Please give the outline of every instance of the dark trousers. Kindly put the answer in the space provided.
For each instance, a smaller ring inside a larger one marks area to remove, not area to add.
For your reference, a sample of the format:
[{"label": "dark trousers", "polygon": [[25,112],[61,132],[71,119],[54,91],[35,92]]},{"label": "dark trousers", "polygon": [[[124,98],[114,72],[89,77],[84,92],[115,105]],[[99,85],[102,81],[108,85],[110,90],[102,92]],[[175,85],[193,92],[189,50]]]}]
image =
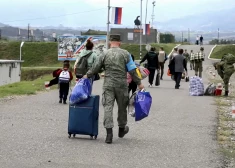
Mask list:
[{"label": "dark trousers", "polygon": [[156,69],[148,68],[149,72],[150,72],[149,77],[149,84],[152,85],[153,83],[154,78]]},{"label": "dark trousers", "polygon": [[164,62],[159,62],[161,71],[161,79],[162,79],[164,72]]},{"label": "dark trousers", "polygon": [[132,95],[137,89],[137,84],[133,81],[129,84],[128,88],[128,92],[129,94],[131,90],[132,91]]},{"label": "dark trousers", "polygon": [[59,97],[61,100],[62,98],[64,102],[65,100],[66,102],[67,98],[69,91],[69,83],[60,83]]},{"label": "dark trousers", "polygon": [[175,72],[174,75],[176,85],[175,86],[177,89],[180,85],[180,83],[182,76],[182,72]]}]

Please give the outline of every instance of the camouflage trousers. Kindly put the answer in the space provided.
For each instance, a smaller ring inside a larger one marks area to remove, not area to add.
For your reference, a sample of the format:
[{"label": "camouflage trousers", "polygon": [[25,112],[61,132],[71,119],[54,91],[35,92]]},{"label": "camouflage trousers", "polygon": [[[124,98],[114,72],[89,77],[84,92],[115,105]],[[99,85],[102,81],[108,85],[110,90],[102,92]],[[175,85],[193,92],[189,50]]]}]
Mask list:
[{"label": "camouflage trousers", "polygon": [[113,116],[113,112],[114,104],[115,100],[116,100],[118,107],[118,119],[117,117],[118,125],[119,127],[123,128],[126,126],[127,122],[127,108],[129,99],[128,88],[122,88],[108,87],[104,87],[103,90],[102,98],[102,102],[104,109],[104,119],[103,123],[105,128],[112,128],[114,127]]},{"label": "camouflage trousers", "polygon": [[221,69],[222,68],[217,68],[217,71],[220,76],[223,80],[225,89],[225,91],[229,91],[229,82],[230,78],[234,72],[234,69],[230,69],[226,71],[223,72]]},{"label": "camouflage trousers", "polygon": [[197,77],[199,72],[199,77],[202,77],[202,73],[203,69],[202,61],[198,62],[195,62],[195,74]]}]

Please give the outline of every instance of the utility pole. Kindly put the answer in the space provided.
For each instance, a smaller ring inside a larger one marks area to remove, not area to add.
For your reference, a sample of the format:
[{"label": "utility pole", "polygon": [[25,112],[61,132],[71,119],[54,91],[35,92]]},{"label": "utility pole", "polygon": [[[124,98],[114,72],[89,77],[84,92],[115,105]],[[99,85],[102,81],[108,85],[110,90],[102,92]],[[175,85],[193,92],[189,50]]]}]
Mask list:
[{"label": "utility pole", "polygon": [[29,40],[30,32],[29,28],[30,30],[30,24],[28,24],[28,42]]},{"label": "utility pole", "polygon": [[183,43],[183,30],[182,32],[182,45]]},{"label": "utility pole", "polygon": [[[145,28],[146,30],[147,19],[148,5],[148,0],[146,0],[146,9],[145,22]],[[146,33],[145,36],[145,41],[147,45],[147,42],[148,38],[147,40],[148,35]]]},{"label": "utility pole", "polygon": [[152,4],[153,4],[152,17],[152,29],[153,27],[154,17],[155,17],[154,13],[154,9],[156,1],[153,1]]},{"label": "utility pole", "polygon": [[190,45],[190,29],[188,27],[188,41]]},{"label": "utility pole", "polygon": [[107,23],[107,31],[106,44],[106,49],[110,48],[109,47],[109,38],[110,34],[109,30],[110,20],[110,7],[111,9],[110,4],[110,0],[108,0],[108,10]]},{"label": "utility pole", "polygon": [[140,59],[142,59],[142,36],[143,32],[142,25],[142,1],[144,0],[140,0],[140,23],[141,21],[140,28]]}]

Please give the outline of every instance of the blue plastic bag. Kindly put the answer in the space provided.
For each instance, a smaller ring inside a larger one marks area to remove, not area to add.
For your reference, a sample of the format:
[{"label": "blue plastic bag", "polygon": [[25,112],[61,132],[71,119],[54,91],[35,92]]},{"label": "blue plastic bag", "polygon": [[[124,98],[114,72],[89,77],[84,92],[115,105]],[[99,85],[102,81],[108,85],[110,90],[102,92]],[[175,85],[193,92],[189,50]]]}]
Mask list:
[{"label": "blue plastic bag", "polygon": [[72,91],[71,96],[70,94],[70,99],[69,103],[72,104],[77,104],[82,102],[88,99],[91,94],[92,88],[92,84],[90,79],[80,79],[75,86]]},{"label": "blue plastic bag", "polygon": [[152,102],[152,98],[149,92],[146,92],[142,91],[144,92],[139,91],[135,97],[135,121],[139,121],[147,117],[149,114]]}]

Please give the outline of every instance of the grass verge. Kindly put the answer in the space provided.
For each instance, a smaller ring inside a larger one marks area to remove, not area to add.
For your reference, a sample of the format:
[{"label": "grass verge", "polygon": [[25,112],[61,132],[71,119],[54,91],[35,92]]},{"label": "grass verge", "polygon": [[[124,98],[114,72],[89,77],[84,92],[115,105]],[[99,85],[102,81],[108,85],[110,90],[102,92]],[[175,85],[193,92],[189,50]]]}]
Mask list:
[{"label": "grass verge", "polygon": [[230,53],[234,55],[235,55],[235,45],[220,45],[216,47],[213,51],[210,57],[211,58],[217,59],[221,59],[224,54]]},{"label": "grass verge", "polygon": [[[7,97],[7,96],[22,95],[30,95],[35,94],[40,91],[45,91],[45,87],[44,85],[45,81],[49,81],[53,78],[52,77],[51,75],[44,75],[39,78],[31,81],[23,81],[15,83],[2,86],[0,86],[0,98]],[[55,86],[52,86],[51,89],[53,89],[57,88],[56,84]]]},{"label": "grass verge", "polygon": [[[229,87],[230,93],[229,97],[225,97],[221,96],[219,97],[215,97],[215,104],[217,107],[218,120],[217,129],[217,139],[218,143],[220,146],[220,151],[224,157],[224,167],[235,167],[235,161],[234,163],[235,157],[235,119],[231,117],[233,116],[231,115],[232,109],[232,105],[234,100],[235,92],[234,93],[235,87],[235,83],[232,77],[230,80],[231,85]],[[206,73],[207,71],[207,76],[210,82],[212,82],[216,84],[219,83],[223,83],[221,78],[218,75],[214,78],[211,73],[208,72],[211,70],[215,72],[214,68],[212,66],[207,68]]]},{"label": "grass verge", "polygon": [[[25,42],[24,46],[22,48],[22,58],[25,62],[21,65],[24,67],[49,67],[47,66],[54,67],[61,67],[62,63],[59,61],[57,56],[58,54],[57,47],[58,49],[57,43],[49,42],[48,43],[44,42]],[[19,59],[20,51],[20,42],[0,42],[0,59]],[[131,53],[137,58],[135,59],[139,59],[140,52],[139,54],[140,46],[137,44],[123,44],[122,43],[121,48],[128,50]],[[169,54],[173,48],[177,45],[175,44],[152,44],[150,45],[157,47],[155,48],[159,49],[159,47],[164,47],[165,51]],[[145,45],[142,45],[142,54],[143,56],[146,52]]]}]

